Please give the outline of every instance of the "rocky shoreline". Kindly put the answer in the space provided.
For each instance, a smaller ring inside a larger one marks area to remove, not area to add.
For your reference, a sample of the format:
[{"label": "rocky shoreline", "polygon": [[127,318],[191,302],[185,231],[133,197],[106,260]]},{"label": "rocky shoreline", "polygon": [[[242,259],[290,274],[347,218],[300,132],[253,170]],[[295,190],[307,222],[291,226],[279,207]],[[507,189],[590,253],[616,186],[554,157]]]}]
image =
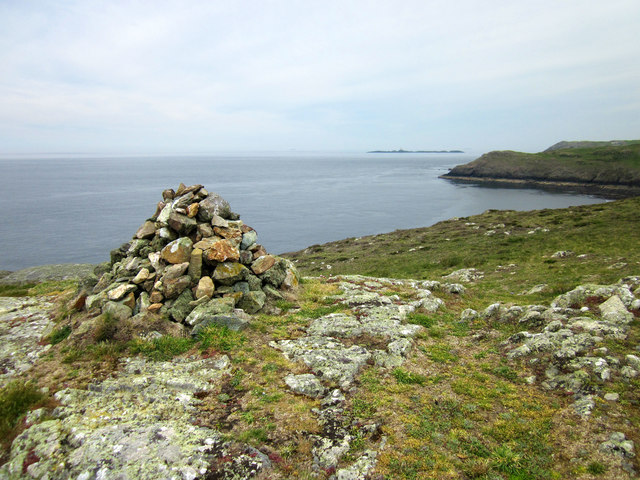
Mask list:
[{"label": "rocky shoreline", "polygon": [[556,180],[522,178],[518,179],[514,178],[489,177],[481,176],[469,176],[445,174],[438,177],[457,183],[490,186],[504,188],[536,188],[550,192],[577,193],[596,196],[608,199],[623,199],[640,195],[640,187],[614,184],[602,184],[587,182],[576,182]]}]

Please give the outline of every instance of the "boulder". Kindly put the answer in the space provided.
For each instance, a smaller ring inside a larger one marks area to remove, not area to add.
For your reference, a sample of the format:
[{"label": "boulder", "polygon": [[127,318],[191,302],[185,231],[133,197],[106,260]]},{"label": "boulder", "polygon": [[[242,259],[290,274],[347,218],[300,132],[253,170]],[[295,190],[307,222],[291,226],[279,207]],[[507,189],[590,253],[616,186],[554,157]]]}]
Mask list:
[{"label": "boulder", "polygon": [[145,221],[143,225],[138,229],[135,235],[135,238],[140,239],[145,239],[152,238],[155,234],[156,230],[155,223],[151,221]]},{"label": "boulder", "polygon": [[219,315],[232,313],[235,306],[235,302],[232,298],[226,297],[215,298],[204,304],[198,306],[192,310],[185,320],[185,323],[191,326],[195,326],[209,318]]},{"label": "boulder", "polygon": [[209,222],[216,216],[222,217],[223,219],[227,219],[231,218],[231,210],[229,204],[220,195],[211,192],[208,197],[203,200],[199,203],[198,219],[202,221]]},{"label": "boulder", "polygon": [[[248,313],[252,314],[257,312],[262,309],[265,303],[266,299],[266,294],[262,291],[248,291],[250,292],[243,293],[242,297],[238,304],[238,306]],[[248,283],[247,286],[248,289]]]},{"label": "boulder", "polygon": [[275,263],[275,258],[271,255],[263,255],[257,259],[251,264],[251,268],[253,272],[257,275],[262,274],[271,268],[272,268]]},{"label": "boulder", "polygon": [[170,242],[167,246],[162,249],[161,254],[162,259],[169,263],[174,264],[189,262],[193,245],[192,241],[186,237],[182,237],[174,241]]}]

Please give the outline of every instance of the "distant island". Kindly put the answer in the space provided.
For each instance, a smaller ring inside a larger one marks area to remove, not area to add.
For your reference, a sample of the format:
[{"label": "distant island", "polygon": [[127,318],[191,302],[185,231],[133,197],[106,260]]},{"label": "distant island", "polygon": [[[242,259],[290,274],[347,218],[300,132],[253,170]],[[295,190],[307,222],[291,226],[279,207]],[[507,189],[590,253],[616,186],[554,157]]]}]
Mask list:
[{"label": "distant island", "polygon": [[576,142],[560,142],[539,153],[526,153],[514,151],[492,151],[467,164],[459,165],[440,177],[460,183],[472,183],[502,186],[529,186],[546,189],[578,191],[610,198],[620,198],[640,195],[640,140],[615,140],[603,142],[580,141]]},{"label": "distant island", "polygon": [[379,150],[369,151],[366,153],[424,153],[428,154],[445,153],[465,153],[460,150],[420,150],[414,151],[399,149],[397,150]]}]

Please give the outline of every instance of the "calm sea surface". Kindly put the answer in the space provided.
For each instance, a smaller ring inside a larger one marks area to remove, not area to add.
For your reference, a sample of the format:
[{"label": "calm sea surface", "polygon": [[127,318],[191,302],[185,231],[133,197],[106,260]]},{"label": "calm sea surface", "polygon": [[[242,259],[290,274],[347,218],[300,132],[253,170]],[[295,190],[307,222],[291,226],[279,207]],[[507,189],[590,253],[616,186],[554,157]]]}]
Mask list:
[{"label": "calm sea surface", "polygon": [[164,189],[199,183],[224,197],[245,222],[257,230],[260,242],[273,254],[301,249],[313,244],[407,228],[428,226],[447,218],[477,214],[489,209],[509,209],[522,210],[563,207],[604,201],[590,196],[541,192],[530,189],[502,189],[453,184],[437,177],[456,165],[470,161],[477,156],[457,154],[374,154],[267,153],[199,156],[97,156],[61,155],[0,157],[0,269],[12,270],[49,263],[98,263],[109,259],[109,251],[130,239],[142,222],[153,213]]}]

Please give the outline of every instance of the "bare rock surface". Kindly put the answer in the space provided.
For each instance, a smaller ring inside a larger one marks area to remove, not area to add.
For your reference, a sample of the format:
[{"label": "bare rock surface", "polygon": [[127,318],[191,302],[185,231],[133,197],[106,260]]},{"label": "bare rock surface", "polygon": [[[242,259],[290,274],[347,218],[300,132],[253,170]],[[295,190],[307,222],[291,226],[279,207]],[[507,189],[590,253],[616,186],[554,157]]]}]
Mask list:
[{"label": "bare rock surface", "polygon": [[0,387],[6,384],[12,377],[25,372],[32,368],[40,356],[49,349],[50,345],[41,343],[42,338],[51,332],[54,326],[52,310],[53,304],[46,299],[34,297],[26,298],[0,297]]}]

